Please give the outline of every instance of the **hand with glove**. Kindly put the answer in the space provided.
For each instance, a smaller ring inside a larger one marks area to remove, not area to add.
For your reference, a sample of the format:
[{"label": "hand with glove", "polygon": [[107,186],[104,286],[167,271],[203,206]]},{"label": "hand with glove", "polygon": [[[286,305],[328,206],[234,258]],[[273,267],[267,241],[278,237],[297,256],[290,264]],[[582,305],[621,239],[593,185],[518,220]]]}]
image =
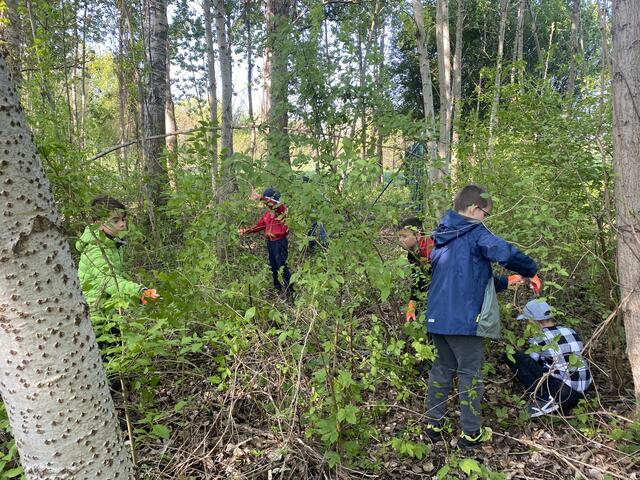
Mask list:
[{"label": "hand with glove", "polygon": [[407,307],[406,318],[406,322],[413,321],[417,320],[416,319],[416,308],[415,304],[413,300],[410,300]]},{"label": "hand with glove", "polygon": [[157,289],[144,289],[141,294],[140,301],[143,305],[145,305],[156,300],[160,297],[156,290]]},{"label": "hand with glove", "polygon": [[535,275],[529,279],[530,283],[530,286],[536,295],[540,295],[542,284],[541,280],[538,276],[537,274]]},{"label": "hand with glove", "polygon": [[524,281],[523,277],[521,275],[515,274],[507,277],[508,283],[508,288],[512,288],[517,289]]}]

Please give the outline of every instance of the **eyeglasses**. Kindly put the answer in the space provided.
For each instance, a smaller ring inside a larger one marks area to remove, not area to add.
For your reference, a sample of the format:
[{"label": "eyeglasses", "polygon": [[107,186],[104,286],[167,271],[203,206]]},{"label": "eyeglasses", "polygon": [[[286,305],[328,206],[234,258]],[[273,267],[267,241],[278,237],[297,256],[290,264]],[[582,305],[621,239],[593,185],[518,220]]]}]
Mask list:
[{"label": "eyeglasses", "polygon": [[492,214],[481,207],[478,206],[479,209],[484,213],[485,217],[485,218],[490,216]]}]

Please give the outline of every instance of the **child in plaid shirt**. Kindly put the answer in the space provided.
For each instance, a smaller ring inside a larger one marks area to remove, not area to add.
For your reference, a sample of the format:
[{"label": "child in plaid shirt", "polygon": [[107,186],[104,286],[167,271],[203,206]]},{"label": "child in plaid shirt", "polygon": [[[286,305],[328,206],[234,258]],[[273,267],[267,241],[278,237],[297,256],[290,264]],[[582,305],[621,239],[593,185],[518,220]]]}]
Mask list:
[{"label": "child in plaid shirt", "polygon": [[555,324],[549,304],[539,300],[532,300],[526,304],[522,315],[517,316],[518,320],[527,320],[534,323],[540,330],[540,335],[528,340],[529,346],[526,353],[518,350],[513,356],[514,362],[505,357],[505,361],[528,392],[533,394],[533,398],[528,407],[532,419],[556,411],[567,412],[578,403],[590,386],[592,381],[587,361],[582,356],[583,342],[577,333],[571,328]]}]

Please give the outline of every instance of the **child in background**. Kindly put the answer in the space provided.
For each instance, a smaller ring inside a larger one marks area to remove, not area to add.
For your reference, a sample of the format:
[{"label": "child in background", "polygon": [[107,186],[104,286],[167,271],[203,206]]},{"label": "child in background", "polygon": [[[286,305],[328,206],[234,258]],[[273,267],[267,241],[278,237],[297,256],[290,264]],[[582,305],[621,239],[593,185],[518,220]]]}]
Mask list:
[{"label": "child in background", "polygon": [[[272,272],[272,278],[274,287],[278,292],[283,290],[288,293],[293,293],[293,288],[290,282],[291,274],[287,266],[288,252],[288,227],[286,224],[286,214],[287,208],[285,204],[280,202],[280,193],[272,187],[268,187],[261,195],[254,189],[250,195],[250,199],[255,200],[259,200],[268,208],[265,212],[254,226],[246,228],[240,228],[237,232],[241,235],[264,231],[266,238],[266,242],[268,253],[268,259]],[[279,279],[279,272],[282,268],[282,274],[283,284]]]},{"label": "child in background", "polygon": [[407,251],[407,259],[411,265],[412,273],[412,279],[411,290],[406,315],[407,322],[416,320],[416,310],[419,306],[422,311],[426,306],[426,301],[428,285],[431,272],[430,256],[434,245],[433,240],[422,232],[422,223],[417,217],[411,217],[400,222],[398,230],[398,237],[400,245]]},{"label": "child in background", "polygon": [[538,329],[539,335],[528,339],[529,347],[526,352],[516,351],[511,361],[505,354],[504,360],[528,393],[532,394],[532,400],[527,407],[532,419],[558,410],[565,413],[575,406],[589,388],[592,381],[589,367],[582,355],[583,343],[578,334],[573,329],[554,323],[551,307],[548,303],[538,300],[531,300],[526,305],[522,314],[516,319],[528,321]]}]

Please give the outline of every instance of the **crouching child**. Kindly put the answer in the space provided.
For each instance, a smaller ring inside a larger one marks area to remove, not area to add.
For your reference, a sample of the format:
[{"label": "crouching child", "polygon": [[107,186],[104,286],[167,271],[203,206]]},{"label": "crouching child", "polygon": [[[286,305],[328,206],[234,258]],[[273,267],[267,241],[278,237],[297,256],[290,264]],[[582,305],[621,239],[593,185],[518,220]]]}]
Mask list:
[{"label": "crouching child", "polygon": [[539,331],[536,336],[528,340],[529,348],[525,351],[516,351],[512,360],[505,355],[504,360],[516,377],[532,397],[528,407],[529,414],[534,418],[557,411],[565,414],[580,401],[591,385],[592,379],[588,363],[582,355],[583,343],[580,337],[573,329],[555,323],[550,305],[542,300],[531,300],[526,305],[522,314],[518,316],[518,320],[527,320]]}]

